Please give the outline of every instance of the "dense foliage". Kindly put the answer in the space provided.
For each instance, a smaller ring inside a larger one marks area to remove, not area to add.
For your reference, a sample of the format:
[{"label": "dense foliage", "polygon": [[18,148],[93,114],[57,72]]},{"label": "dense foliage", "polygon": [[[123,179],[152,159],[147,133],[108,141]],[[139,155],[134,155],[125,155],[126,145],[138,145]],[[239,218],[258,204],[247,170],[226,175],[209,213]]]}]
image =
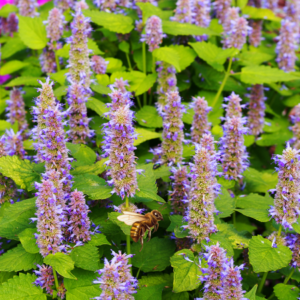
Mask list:
[{"label": "dense foliage", "polygon": [[[171,300],[262,299],[299,300],[300,264],[300,74],[297,60],[300,37],[300,1],[220,0],[100,0],[90,1],[57,0],[42,4],[32,0],[19,0],[12,4],[5,4],[0,10],[1,51],[0,90],[0,299],[27,299],[42,300],[54,298],[72,300],[102,299]],[[145,214],[157,209],[163,218],[157,231],[145,226],[144,246],[130,238],[131,227],[117,218],[125,213]]]}]

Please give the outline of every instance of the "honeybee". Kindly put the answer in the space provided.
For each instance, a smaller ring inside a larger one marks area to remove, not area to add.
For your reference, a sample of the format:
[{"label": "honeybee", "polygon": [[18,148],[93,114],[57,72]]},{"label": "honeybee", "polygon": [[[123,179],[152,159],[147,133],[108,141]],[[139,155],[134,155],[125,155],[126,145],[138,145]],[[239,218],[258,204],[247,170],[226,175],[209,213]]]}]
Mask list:
[{"label": "honeybee", "polygon": [[154,228],[154,232],[156,232],[159,227],[159,221],[163,220],[163,217],[161,213],[157,210],[153,210],[145,215],[143,215],[136,213],[124,211],[122,215],[118,216],[117,219],[123,222],[128,225],[132,225],[130,233],[130,235],[134,242],[138,242],[140,240],[142,246],[140,250],[140,252],[143,248],[143,238],[146,231],[147,229],[148,231],[148,237],[149,235],[148,242],[151,238],[151,229]]}]

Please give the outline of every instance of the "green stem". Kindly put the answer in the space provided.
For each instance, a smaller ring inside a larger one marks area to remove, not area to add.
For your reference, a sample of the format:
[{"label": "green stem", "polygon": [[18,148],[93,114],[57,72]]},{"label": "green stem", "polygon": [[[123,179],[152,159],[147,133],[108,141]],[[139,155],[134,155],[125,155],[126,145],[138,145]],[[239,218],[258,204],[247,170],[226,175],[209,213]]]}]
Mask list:
[{"label": "green stem", "polygon": [[225,75],[225,76],[221,85],[218,91],[216,96],[215,97],[211,106],[212,107],[214,107],[218,100],[223,90],[228,78],[230,75],[231,68],[232,64],[232,58],[233,60],[232,56],[229,61],[228,67],[226,72]]},{"label": "green stem", "polygon": [[[131,235],[127,235],[126,237],[126,241],[127,255],[131,254],[130,236]],[[127,196],[125,199],[125,207],[128,208],[129,206],[129,199]],[[131,258],[130,259],[129,257],[128,262],[131,266]],[[132,267],[131,269],[131,275],[132,273]]]},{"label": "green stem", "polygon": [[56,49],[55,51],[55,58],[57,67],[57,71],[58,73],[61,69],[59,62],[59,58],[58,57]]},{"label": "green stem", "polygon": [[[146,50],[146,43],[144,42],[142,46],[143,58],[143,71],[145,75],[147,73],[146,64],[146,57],[147,59]],[[147,92],[145,92],[143,96],[143,104],[146,105],[147,103]]]},{"label": "green stem", "polygon": [[138,104],[140,109],[142,108],[141,103],[139,96],[136,96]]},{"label": "green stem", "polygon": [[132,71],[132,67],[130,59],[128,53],[126,53],[127,63],[128,61],[129,70]]},{"label": "green stem", "polygon": [[[56,291],[58,292],[59,287],[58,280],[55,268],[53,267],[52,266],[53,274],[55,282]],[[58,299],[60,299],[59,296]]]},{"label": "green stem", "polygon": [[136,275],[136,279],[138,279],[141,268],[139,268],[137,274]]},{"label": "green stem", "polygon": [[234,211],[233,214],[233,224],[235,228],[236,222],[236,211]]},{"label": "green stem", "polygon": [[155,70],[156,63],[155,58],[152,53],[152,73],[156,73],[156,68]]},{"label": "green stem", "polygon": [[261,292],[264,286],[268,273],[269,272],[265,272],[260,282],[258,289],[258,293],[262,293]]}]

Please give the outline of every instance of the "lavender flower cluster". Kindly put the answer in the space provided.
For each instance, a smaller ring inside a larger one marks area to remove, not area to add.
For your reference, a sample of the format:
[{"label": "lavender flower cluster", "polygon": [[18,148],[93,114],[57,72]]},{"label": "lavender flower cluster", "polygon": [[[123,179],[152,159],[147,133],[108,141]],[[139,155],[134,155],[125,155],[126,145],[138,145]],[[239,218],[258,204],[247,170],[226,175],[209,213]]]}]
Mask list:
[{"label": "lavender flower cluster", "polygon": [[292,110],[290,114],[290,118],[293,124],[293,125],[291,128],[291,129],[293,133],[293,137],[290,142],[291,142],[291,145],[296,149],[300,149],[300,104],[297,104]]}]

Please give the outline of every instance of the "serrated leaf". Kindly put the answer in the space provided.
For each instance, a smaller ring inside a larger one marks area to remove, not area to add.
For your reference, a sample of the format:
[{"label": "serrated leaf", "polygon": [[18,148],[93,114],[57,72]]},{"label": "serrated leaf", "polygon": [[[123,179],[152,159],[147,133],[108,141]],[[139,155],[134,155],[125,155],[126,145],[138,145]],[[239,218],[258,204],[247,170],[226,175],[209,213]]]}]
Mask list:
[{"label": "serrated leaf", "polygon": [[127,225],[123,222],[118,220],[117,217],[123,214],[116,212],[110,212],[112,213],[108,213],[108,218],[114,223],[119,226],[125,235],[130,235],[130,231],[132,226]]},{"label": "serrated leaf", "polygon": [[33,183],[40,180],[40,174],[34,170],[34,163],[32,163],[28,160],[22,160],[16,156],[6,156],[0,158],[0,172],[5,176],[12,178],[16,184],[20,186],[22,189],[26,189],[30,191],[34,189]]},{"label": "serrated leaf", "polygon": [[99,255],[97,247],[89,244],[85,244],[85,245],[77,247],[75,247],[72,251],[70,255],[75,264],[75,266],[89,271],[95,271],[100,268],[99,267],[99,261],[100,263]]},{"label": "serrated leaf", "polygon": [[162,118],[158,113],[155,107],[145,105],[147,106],[144,106],[137,112],[135,116],[138,123],[143,126],[153,128],[161,128],[162,126]]},{"label": "serrated leaf", "polygon": [[[197,288],[200,284],[199,277],[202,273],[200,269],[195,262],[198,259],[194,257],[193,251],[185,249],[175,253],[170,259],[174,272],[173,291],[176,293],[193,290]],[[184,257],[185,256],[194,262],[187,261]]]},{"label": "serrated leaf", "polygon": [[36,239],[34,234],[38,232],[37,231],[35,228],[27,228],[18,234],[18,236],[20,240],[22,245],[27,252],[32,254],[39,253],[39,248],[37,244],[36,243]]},{"label": "serrated leaf", "polygon": [[276,54],[273,55],[266,53],[258,51],[244,51],[238,55],[238,60],[241,65],[247,65],[245,66],[252,65],[260,65],[261,63],[269,61],[273,59],[275,55]]},{"label": "serrated leaf", "polygon": [[87,243],[90,245],[96,246],[107,245],[111,245],[107,240],[106,236],[103,234],[98,233],[96,234],[95,234],[91,236],[91,240]]},{"label": "serrated leaf", "polygon": [[170,64],[174,66],[179,73],[181,70],[179,60],[180,62],[180,57],[175,49],[173,49],[170,47],[162,47],[155,49],[152,53],[152,54],[158,61],[162,61]]},{"label": "serrated leaf", "polygon": [[69,58],[70,46],[70,44],[65,44],[64,46],[56,51],[57,56],[65,58]]},{"label": "serrated leaf", "polygon": [[220,213],[218,216],[220,218],[224,218],[228,217],[233,213],[234,209],[235,202],[234,198],[231,197],[229,193],[226,189],[222,187],[221,192],[221,194],[216,198],[215,199],[215,205],[217,209]]},{"label": "serrated leaf", "polygon": [[40,86],[40,85],[39,81],[45,79],[41,77],[35,77],[21,76],[16,78],[15,78],[5,85],[5,87],[11,87],[24,85],[27,86]]},{"label": "serrated leaf", "polygon": [[170,20],[168,19],[172,16],[172,12],[168,11],[164,11],[150,3],[146,3],[138,2],[136,5],[141,9],[143,17],[143,23],[146,23],[147,19],[151,16],[156,16],[163,20]]},{"label": "serrated leaf", "polygon": [[280,300],[297,300],[299,296],[299,292],[300,292],[299,288],[293,285],[287,285],[282,283],[275,285],[274,290],[275,296]]},{"label": "serrated leaf", "polygon": [[[227,251],[227,257],[230,258],[234,255],[234,251],[231,242],[226,235],[222,232],[217,232],[211,235],[210,236],[210,241],[211,242],[207,243],[209,245],[216,245],[218,242],[219,244],[219,245]],[[205,241],[204,240],[203,244],[206,244]]]},{"label": "serrated leaf", "polygon": [[122,41],[118,46],[119,49],[125,53],[129,54],[130,48],[130,44],[128,42],[124,41]]},{"label": "serrated leaf", "polygon": [[87,104],[86,102],[87,107],[93,110],[99,115],[104,118],[108,118],[106,117],[105,116],[105,112],[106,114],[109,110],[105,103],[95,98],[91,97],[88,100]]},{"label": "serrated leaf", "polygon": [[161,239],[153,236],[149,242],[145,242],[142,251],[140,251],[141,247],[140,243],[135,243],[131,245],[131,249],[133,254],[135,254],[132,259],[132,265],[140,269],[144,272],[162,271],[170,265],[170,258],[173,254],[175,250],[175,244],[169,239]]},{"label": "serrated leaf", "polygon": [[[121,72],[123,72],[125,68],[126,67],[122,67],[123,63],[122,60],[110,57],[106,57],[105,59],[108,63],[106,71],[106,73]],[[141,72],[133,71],[132,72],[132,73],[136,72],[139,73]],[[122,77],[118,77],[116,78],[120,78]]]},{"label": "serrated leaf", "polygon": [[277,68],[272,68],[269,66],[248,66],[241,69],[241,81],[248,84],[260,84],[276,82],[283,82],[288,81],[295,80],[299,79],[299,77],[294,75],[291,73],[287,73]]},{"label": "serrated leaf", "polygon": [[132,18],[129,17],[122,14],[117,14],[100,11],[92,10],[84,10],[83,13],[85,16],[90,18],[92,22],[104,27],[105,28],[113,32],[121,33],[122,34],[126,34],[130,32],[134,27]]},{"label": "serrated leaf", "polygon": [[88,195],[90,199],[95,200],[100,200],[109,198],[111,196],[112,188],[113,187],[108,186],[105,180],[104,179],[92,174],[85,174],[83,175],[79,175],[74,177],[74,181],[73,188],[83,192],[84,194]]},{"label": "serrated leaf", "polygon": [[95,164],[91,165],[87,165],[75,167],[70,173],[71,173],[71,175],[75,176],[87,174],[91,174],[96,175],[100,174],[104,172],[106,168],[105,163],[108,160],[106,159],[102,159],[101,161],[97,161]]},{"label": "serrated leaf", "polygon": [[92,39],[88,38],[88,42],[87,45],[89,50],[93,50],[92,51],[90,55],[102,55],[105,53],[101,51],[98,46],[96,42]]},{"label": "serrated leaf", "polygon": [[29,65],[28,63],[16,60],[13,60],[6,63],[1,67],[0,71],[0,75],[4,75],[11,74]]},{"label": "serrated leaf", "polygon": [[244,295],[245,299],[247,296],[247,299],[252,300],[256,300],[256,293],[258,285],[256,284],[249,292]]},{"label": "serrated leaf", "polygon": [[140,278],[139,281],[139,285],[142,286],[147,286],[147,287],[151,286],[155,286],[163,284],[170,287],[173,285],[173,276],[169,274],[165,273],[150,273],[146,276],[142,276],[141,280]]},{"label": "serrated leaf", "polygon": [[5,282],[6,282],[11,278],[12,278],[16,275],[18,274],[15,272],[0,272],[0,285]]},{"label": "serrated leaf", "polygon": [[274,133],[268,134],[263,134],[256,140],[256,144],[260,146],[270,146],[283,144],[287,141],[291,139],[293,136],[292,132],[291,131],[287,129],[287,130],[284,129]]},{"label": "serrated leaf", "polygon": [[170,48],[175,50],[177,53],[179,57],[179,62],[180,70],[182,71],[186,69],[187,67],[191,65],[191,64],[195,59],[197,55],[195,51],[189,47],[188,47],[181,45],[170,45]]},{"label": "serrated leaf", "polygon": [[7,300],[46,300],[47,298],[46,294],[43,294],[43,290],[32,283],[38,278],[33,274],[26,274],[20,273],[19,276],[15,276],[11,279],[4,283],[0,287],[0,298]]},{"label": "serrated leaf", "polygon": [[74,167],[88,165],[92,165],[96,160],[96,154],[92,149],[87,146],[83,144],[77,144],[67,143],[67,146],[70,151],[71,155],[77,160],[74,164],[73,162],[72,164]]},{"label": "serrated leaf", "polygon": [[254,272],[259,273],[257,272],[262,272],[275,271],[282,268],[287,266],[290,262],[292,257],[292,252],[288,247],[279,245],[275,248],[272,247],[272,242],[266,239],[261,236],[255,236],[250,240],[249,247],[249,256],[250,262],[253,267]]},{"label": "serrated leaf", "polygon": [[157,74],[155,72],[154,74],[150,74],[146,76],[135,91],[135,95],[137,96],[142,94],[146,92],[151,88],[153,87],[154,83],[155,83],[157,78]]},{"label": "serrated leaf", "polygon": [[69,70],[70,69],[65,69],[60,71],[59,71],[55,73],[49,73],[50,78],[55,82],[58,82],[62,87],[65,83],[66,79],[66,74]]},{"label": "serrated leaf", "polygon": [[[18,7],[15,5],[10,4],[6,4],[2,6],[0,10],[0,17],[6,18],[8,17],[10,13],[14,12],[18,12]],[[4,1],[3,4],[5,3]]]},{"label": "serrated leaf", "polygon": [[161,138],[161,133],[156,132],[141,128],[135,128],[135,133],[139,135],[138,136],[136,140],[134,142],[134,146],[140,145],[142,143],[148,140],[156,139],[157,138]]},{"label": "serrated leaf", "polygon": [[9,271],[7,272],[15,271],[17,272],[22,271],[26,271],[31,269],[35,269],[37,268],[36,264],[42,264],[43,260],[41,255],[39,253],[35,254],[30,253],[26,252],[26,251],[20,243],[18,246],[12,249],[7,251],[7,252],[0,256],[0,271]]},{"label": "serrated leaf", "polygon": [[70,271],[74,269],[74,262],[70,256],[66,254],[58,252],[54,254],[50,254],[44,258],[44,263],[51,266],[61,275],[66,278],[75,279],[77,278]]},{"label": "serrated leaf", "polygon": [[4,120],[0,120],[0,131],[4,131],[8,129],[12,128],[12,124]]},{"label": "serrated leaf", "polygon": [[95,297],[99,297],[101,293],[101,291],[99,287],[99,284],[94,284],[93,281],[99,276],[97,273],[84,270],[80,269],[74,269],[73,274],[76,276],[77,280],[74,280],[66,278],[64,279],[64,283],[65,287],[67,290],[66,295],[66,299],[69,300],[89,300],[94,298]]},{"label": "serrated leaf", "polygon": [[174,293],[173,291],[169,290],[165,291],[163,291],[163,295],[162,299],[165,300],[189,300],[189,294],[188,292]]},{"label": "serrated leaf", "polygon": [[107,95],[112,91],[109,88],[100,84],[93,84],[92,83],[91,88],[94,92],[100,93],[99,94]]},{"label": "serrated leaf", "polygon": [[29,17],[19,16],[19,35],[21,40],[23,41],[25,45],[32,49],[42,49],[46,46],[48,41],[47,36],[45,25],[43,23],[42,19],[38,17],[33,17],[35,18]]},{"label": "serrated leaf", "polygon": [[143,287],[137,291],[137,293],[134,298],[136,300],[153,300],[151,299],[161,300],[162,298],[162,291],[164,287],[164,285],[162,284],[160,285],[153,286],[147,287]]},{"label": "serrated leaf", "polygon": [[264,8],[259,8],[252,6],[245,6],[242,11],[243,14],[247,15],[249,19],[258,19],[275,21],[280,22],[281,20],[281,18],[276,16],[272,10]]},{"label": "serrated leaf", "polygon": [[4,209],[3,214],[0,218],[0,236],[9,239],[18,240],[18,234],[27,228],[35,228],[36,226],[32,221],[31,223],[30,218],[34,216],[36,209],[35,204],[36,198],[32,198],[30,199],[24,200],[20,202],[15,203]]}]

